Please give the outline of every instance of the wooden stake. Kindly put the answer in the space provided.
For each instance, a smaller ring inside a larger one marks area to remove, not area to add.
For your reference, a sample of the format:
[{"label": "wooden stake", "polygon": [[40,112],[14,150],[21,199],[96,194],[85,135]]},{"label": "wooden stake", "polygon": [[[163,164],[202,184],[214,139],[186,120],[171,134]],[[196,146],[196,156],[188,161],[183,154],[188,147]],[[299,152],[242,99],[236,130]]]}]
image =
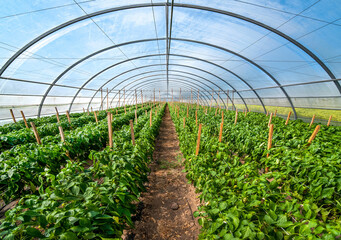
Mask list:
[{"label": "wooden stake", "polygon": [[118,115],[118,110],[116,108],[116,115]]},{"label": "wooden stake", "polygon": [[108,131],[109,141],[109,145],[112,150],[113,147],[113,140],[112,136],[113,138],[112,124],[111,113],[109,112],[107,113],[108,127]]},{"label": "wooden stake", "polygon": [[179,119],[179,107],[177,105],[177,116]]},{"label": "wooden stake", "polygon": [[247,109],[245,109],[244,117],[245,116],[246,118],[247,114]]},{"label": "wooden stake", "polygon": [[188,119],[189,113],[189,106],[187,104],[187,115],[186,115]]},{"label": "wooden stake", "polygon": [[238,115],[238,111],[236,110],[235,116],[235,120],[234,125],[238,124],[237,123]]},{"label": "wooden stake", "polygon": [[59,114],[57,107],[55,107],[56,112],[57,122],[60,123]]},{"label": "wooden stake", "polygon": [[185,124],[186,118],[184,116],[183,121],[183,128],[185,128]]},{"label": "wooden stake", "polygon": [[332,116],[333,115],[330,115],[327,125],[327,127],[329,127],[331,122]]},{"label": "wooden stake", "polygon": [[196,109],[195,114],[196,125],[196,127],[198,122],[197,119],[197,111]]},{"label": "wooden stake", "polygon": [[136,125],[138,123],[137,114],[137,110],[135,110],[135,117]]},{"label": "wooden stake", "polygon": [[223,141],[222,140],[222,136],[223,126],[223,120],[220,125],[219,139],[219,142]]},{"label": "wooden stake", "polygon": [[61,138],[62,142],[65,142],[65,138],[62,126],[58,126]]},{"label": "wooden stake", "polygon": [[28,130],[29,127],[24,114],[23,111],[20,111],[26,127]]},{"label": "wooden stake", "polygon": [[98,124],[98,120],[97,115],[95,110],[94,114],[97,125]]},{"label": "wooden stake", "polygon": [[308,145],[310,145],[316,136],[320,128],[320,125],[317,125],[314,131],[308,141]]},{"label": "wooden stake", "polygon": [[311,122],[309,126],[310,129],[313,123],[314,123],[315,115],[315,113],[312,118]]},{"label": "wooden stake", "polygon": [[274,113],[271,113],[270,116],[268,124],[268,126],[269,128],[272,120],[273,114]]},{"label": "wooden stake", "polygon": [[83,113],[85,113],[85,109],[83,107]]},{"label": "wooden stake", "polygon": [[[268,144],[267,149],[270,150],[272,146],[272,141],[273,133],[274,125],[272,124],[270,124],[269,129]],[[269,153],[267,153],[267,157],[269,157]]]},{"label": "wooden stake", "polygon": [[215,116],[216,116],[218,108],[218,106],[216,107]]},{"label": "wooden stake", "polygon": [[286,126],[289,122],[290,118],[292,112],[290,111],[288,114],[285,124]]},{"label": "wooden stake", "polygon": [[133,145],[135,146],[135,140],[134,133],[133,120],[130,120],[131,135]]},{"label": "wooden stake", "polygon": [[39,145],[41,144],[41,142],[38,132],[34,123],[35,122],[30,122],[31,125],[35,136],[36,140]]},{"label": "wooden stake", "polygon": [[67,118],[69,123],[71,124],[70,115],[69,116],[69,111],[67,109],[66,114]]},{"label": "wooden stake", "polygon": [[93,108],[91,106],[91,112],[93,112]]},{"label": "wooden stake", "polygon": [[269,112],[268,110],[266,116],[268,116]]},{"label": "wooden stake", "polygon": [[198,136],[196,148],[196,152],[195,154],[197,157],[199,153],[200,143],[201,133],[202,125],[200,122],[198,132]]},{"label": "wooden stake", "polygon": [[275,118],[277,114],[277,110],[276,108],[274,115]]},{"label": "wooden stake", "polygon": [[221,112],[222,116],[222,120],[220,121],[224,122],[224,112],[223,111]]},{"label": "wooden stake", "polygon": [[12,118],[14,122],[15,124],[16,122],[16,121],[15,117],[13,113],[13,110],[11,108],[10,111]]},{"label": "wooden stake", "polygon": [[152,112],[153,112],[151,108],[150,115],[150,128],[152,125]]}]

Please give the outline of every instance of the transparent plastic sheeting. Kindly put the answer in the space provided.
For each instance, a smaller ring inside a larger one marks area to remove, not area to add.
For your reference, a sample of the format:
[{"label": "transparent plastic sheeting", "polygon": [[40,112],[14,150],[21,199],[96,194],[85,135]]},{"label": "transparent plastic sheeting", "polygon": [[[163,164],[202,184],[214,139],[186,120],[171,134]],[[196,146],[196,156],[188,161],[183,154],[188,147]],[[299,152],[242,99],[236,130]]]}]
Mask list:
[{"label": "transparent plastic sheeting", "polygon": [[[235,104],[249,105],[315,108],[341,110],[341,46],[338,41],[341,37],[341,2],[333,0],[295,0],[291,1],[273,0],[230,0],[226,1],[210,0],[176,0],[172,1],[148,0],[115,1],[109,0],[50,0],[38,1],[2,0],[0,7],[0,123],[10,120],[9,108],[13,108],[19,118],[21,109],[29,116],[34,117],[54,114],[55,105],[62,111],[78,112],[91,107],[98,109],[102,101],[99,89],[103,89],[104,103],[108,88],[111,107],[118,104],[118,90],[143,90],[146,100],[152,99],[152,90],[161,91],[162,99],[171,100],[171,88],[175,91],[173,100],[179,100],[179,88],[183,90],[183,98],[190,99],[190,90],[202,92],[198,95],[202,104],[209,104],[212,96],[222,104],[227,101],[226,91],[233,92]],[[127,93],[128,98],[135,95]]]}]

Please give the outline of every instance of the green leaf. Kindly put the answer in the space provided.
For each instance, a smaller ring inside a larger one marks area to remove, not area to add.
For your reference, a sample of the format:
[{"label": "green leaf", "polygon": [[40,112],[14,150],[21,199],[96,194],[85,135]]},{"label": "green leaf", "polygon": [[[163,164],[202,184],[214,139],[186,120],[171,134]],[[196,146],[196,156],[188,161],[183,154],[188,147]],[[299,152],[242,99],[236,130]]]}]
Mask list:
[{"label": "green leaf", "polygon": [[43,236],[42,234],[39,230],[35,228],[30,227],[26,229],[26,232],[29,236],[41,238],[44,238],[44,234]]},{"label": "green leaf", "polygon": [[257,235],[258,239],[260,239],[261,240],[265,238],[265,234],[262,232],[258,232]]},{"label": "green leaf", "polygon": [[60,240],[78,240],[78,238],[75,233],[71,232],[67,232],[63,233],[60,237]]},{"label": "green leaf", "polygon": [[299,233],[302,235],[310,234],[311,233],[311,229],[309,228],[308,224],[302,224],[299,230]]},{"label": "green leaf", "polygon": [[275,222],[269,215],[265,215],[264,218],[265,221],[269,224],[270,224],[270,225],[275,223]]},{"label": "green leaf", "polygon": [[220,211],[222,211],[226,209],[227,207],[227,202],[220,202],[219,207]]},{"label": "green leaf", "polygon": [[321,198],[326,198],[330,199],[332,196],[334,192],[334,187],[330,188],[326,188],[322,190]]}]

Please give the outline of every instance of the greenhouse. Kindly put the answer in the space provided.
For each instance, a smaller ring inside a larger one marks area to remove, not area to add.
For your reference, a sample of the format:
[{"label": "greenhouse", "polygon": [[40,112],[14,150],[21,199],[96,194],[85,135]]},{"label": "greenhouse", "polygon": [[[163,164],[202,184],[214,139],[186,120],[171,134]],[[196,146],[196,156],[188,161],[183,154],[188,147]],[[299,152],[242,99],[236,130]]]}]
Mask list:
[{"label": "greenhouse", "polygon": [[341,239],[341,2],[337,0],[191,0],[127,0],[2,0],[0,12],[0,239],[113,239],[134,240],[210,239]]}]

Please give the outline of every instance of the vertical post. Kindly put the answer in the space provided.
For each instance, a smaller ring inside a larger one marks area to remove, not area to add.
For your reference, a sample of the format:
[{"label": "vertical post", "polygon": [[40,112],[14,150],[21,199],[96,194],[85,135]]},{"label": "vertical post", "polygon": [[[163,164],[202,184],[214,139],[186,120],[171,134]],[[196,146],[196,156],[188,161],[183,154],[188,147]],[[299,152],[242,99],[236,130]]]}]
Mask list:
[{"label": "vertical post", "polygon": [[237,123],[238,116],[238,112],[236,108],[235,119],[234,125],[238,124]]},{"label": "vertical post", "polygon": [[30,122],[31,125],[35,136],[36,140],[39,145],[41,144],[41,142],[38,132],[34,123],[35,122]]},{"label": "vertical post", "polygon": [[26,127],[28,130],[29,127],[24,114],[23,111],[20,111]]},{"label": "vertical post", "polygon": [[65,138],[62,126],[58,126],[61,138],[62,142],[65,142]]},{"label": "vertical post", "polygon": [[98,120],[97,115],[95,110],[94,113],[94,114],[97,125],[98,124]]},{"label": "vertical post", "polygon": [[185,128],[185,124],[186,118],[184,116],[183,121],[183,128]]},{"label": "vertical post", "polygon": [[69,116],[69,111],[67,109],[66,114],[67,118],[69,123],[71,124],[70,115]]},{"label": "vertical post", "polygon": [[[272,124],[270,124],[269,129],[268,143],[267,150],[270,150],[272,146],[272,141],[273,133],[274,125]],[[267,157],[269,157],[269,153],[267,153]]]},{"label": "vertical post", "polygon": [[103,91],[101,87],[101,100],[100,109],[103,110]]},{"label": "vertical post", "polygon": [[135,140],[134,133],[133,122],[134,121],[130,120],[131,135],[133,145],[135,146]]},{"label": "vertical post", "polygon": [[226,105],[226,109],[228,112],[228,102],[229,94],[229,90],[227,90],[226,94],[227,96]]},{"label": "vertical post", "polygon": [[223,141],[222,140],[222,136],[223,126],[223,120],[220,125],[219,139],[219,142]]},{"label": "vertical post", "polygon": [[310,145],[316,136],[320,128],[320,125],[317,125],[314,131],[308,141],[308,147]]},{"label": "vertical post", "polygon": [[59,114],[57,107],[55,107],[56,113],[56,115],[58,123],[60,123]]},{"label": "vertical post", "polygon": [[198,136],[196,148],[196,152],[195,154],[197,157],[199,153],[200,143],[201,133],[202,125],[200,122],[198,132]]},{"label": "vertical post", "polygon": [[198,122],[197,119],[197,111],[196,109],[195,114],[196,125],[196,127]]},{"label": "vertical post", "polygon": [[330,115],[327,125],[327,127],[329,127],[331,122],[332,116],[333,115]]},{"label": "vertical post", "polygon": [[268,124],[268,127],[270,127],[273,115],[273,113],[271,113],[270,116]]},{"label": "vertical post", "polygon": [[121,94],[120,96],[120,91],[119,89],[119,94],[118,107],[120,107],[120,102]]},{"label": "vertical post", "polygon": [[216,106],[215,116],[216,116],[218,108],[218,106]]},{"label": "vertical post", "polygon": [[109,145],[112,150],[113,147],[113,142],[112,135],[113,137],[112,126],[112,122],[111,113],[109,112],[107,113],[108,127],[108,131],[109,141]]},{"label": "vertical post", "polygon": [[83,113],[85,113],[85,110],[83,106]]},{"label": "vertical post", "polygon": [[277,114],[277,110],[276,108],[274,115],[275,118]]},{"label": "vertical post", "polygon": [[137,114],[137,110],[135,110],[135,117],[136,125],[138,123]]},{"label": "vertical post", "polygon": [[144,105],[143,100],[143,91],[141,89],[141,97],[142,107],[142,109]]},{"label": "vertical post", "polygon": [[220,121],[224,122],[224,112],[222,110],[221,114],[222,112],[222,120]]},{"label": "vertical post", "polygon": [[292,113],[291,110],[288,114],[285,124],[286,125],[287,125],[290,119],[291,113]]},{"label": "vertical post", "polygon": [[135,107],[137,111],[137,93],[135,88]]},{"label": "vertical post", "polygon": [[93,108],[91,106],[91,112],[93,112]]},{"label": "vertical post", "polygon": [[312,118],[311,122],[309,126],[310,129],[313,123],[314,123],[315,115],[315,113]]},{"label": "vertical post", "polygon": [[150,128],[152,125],[152,110],[151,108],[150,115]]},{"label": "vertical post", "polygon": [[16,120],[12,109],[10,109],[10,112],[14,123],[16,123]]}]

